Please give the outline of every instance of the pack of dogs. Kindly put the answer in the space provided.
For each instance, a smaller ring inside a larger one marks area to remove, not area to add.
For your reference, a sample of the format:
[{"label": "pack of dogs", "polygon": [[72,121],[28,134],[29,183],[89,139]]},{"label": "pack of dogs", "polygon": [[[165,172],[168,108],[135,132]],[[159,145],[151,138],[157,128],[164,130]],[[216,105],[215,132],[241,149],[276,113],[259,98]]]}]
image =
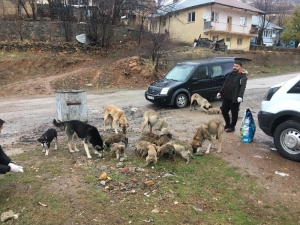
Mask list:
[{"label": "pack of dogs", "polygon": [[[192,153],[201,152],[201,148],[204,141],[208,140],[208,146],[205,153],[209,154],[213,139],[218,140],[218,153],[220,153],[222,148],[222,143],[224,131],[224,126],[222,120],[218,119],[212,119],[200,126],[196,131],[190,143],[192,154],[187,144],[182,145],[176,142],[172,137],[167,120],[151,109],[144,112],[141,130],[141,135],[135,145],[135,155],[146,159],[146,166],[151,164],[156,165],[158,160],[163,158],[174,161],[175,156],[181,156],[188,164],[194,157]],[[78,152],[79,150],[76,145],[77,138],[81,140],[88,158],[92,158],[89,147],[91,145],[96,155],[103,158],[105,147],[110,149],[111,157],[119,160],[121,156],[127,158],[125,151],[128,145],[127,128],[129,126],[124,111],[120,108],[113,105],[107,105],[104,110],[104,130],[105,132],[107,123],[116,133],[110,136],[104,141],[96,127],[87,123],[78,120],[60,121],[53,120],[53,126],[59,128],[65,132],[67,138],[68,148],[71,153]],[[48,157],[51,142],[54,142],[55,146],[54,149],[57,150],[57,133],[56,129],[50,128],[36,140],[42,144],[43,151]],[[198,94],[193,94],[191,98],[190,110],[198,104],[205,113],[212,114],[217,114],[221,112],[220,108],[215,108],[204,98]],[[150,127],[150,131],[144,131],[146,126]],[[118,124],[122,131],[118,133]]]}]

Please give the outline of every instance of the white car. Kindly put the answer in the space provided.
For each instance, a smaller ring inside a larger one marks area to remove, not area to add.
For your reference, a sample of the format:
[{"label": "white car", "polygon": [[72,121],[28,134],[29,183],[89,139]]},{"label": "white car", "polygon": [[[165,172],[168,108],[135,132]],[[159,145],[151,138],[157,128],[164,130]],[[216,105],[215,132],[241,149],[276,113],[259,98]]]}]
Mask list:
[{"label": "white car", "polygon": [[296,161],[300,161],[300,75],[292,79],[274,86],[269,89],[264,98],[261,104],[261,109],[258,114],[258,118],[259,126],[265,134],[273,137],[274,143],[277,150],[282,156],[290,160]]}]

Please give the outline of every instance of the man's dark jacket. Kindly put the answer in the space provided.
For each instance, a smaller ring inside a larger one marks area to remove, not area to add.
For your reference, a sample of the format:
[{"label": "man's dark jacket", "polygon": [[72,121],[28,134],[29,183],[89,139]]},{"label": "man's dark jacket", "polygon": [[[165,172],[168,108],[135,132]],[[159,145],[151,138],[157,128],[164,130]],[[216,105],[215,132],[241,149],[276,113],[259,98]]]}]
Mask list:
[{"label": "man's dark jacket", "polygon": [[5,173],[10,171],[10,167],[7,165],[11,162],[12,162],[10,158],[6,155],[2,149],[1,145],[0,148],[0,174],[5,174]]},{"label": "man's dark jacket", "polygon": [[220,90],[221,97],[224,98],[225,92],[228,90],[225,90],[226,83],[229,79],[228,80],[229,76],[234,76],[234,83],[232,86],[232,103],[238,103],[237,100],[238,97],[244,98],[243,97],[246,86],[247,80],[247,72],[248,71],[244,70],[241,72],[237,72],[231,71],[233,72],[228,73],[227,77],[221,89]]}]

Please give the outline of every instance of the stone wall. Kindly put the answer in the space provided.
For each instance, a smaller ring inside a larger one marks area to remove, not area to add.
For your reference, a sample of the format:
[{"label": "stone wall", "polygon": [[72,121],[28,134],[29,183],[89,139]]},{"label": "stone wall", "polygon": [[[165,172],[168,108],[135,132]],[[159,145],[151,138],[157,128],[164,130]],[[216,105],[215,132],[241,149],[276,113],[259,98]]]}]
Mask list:
[{"label": "stone wall", "polygon": [[[57,22],[45,21],[6,21],[0,20],[0,41],[12,42],[16,42],[21,41],[21,36],[25,42],[40,42],[38,41],[47,42],[53,42],[51,43],[63,42],[66,40],[65,29],[64,23],[61,21]],[[138,31],[132,29],[128,26],[114,26],[113,29],[114,34],[112,41],[125,41],[129,39],[138,35]],[[87,24],[83,23],[70,23],[70,33],[71,41],[76,41],[76,35],[83,34],[83,33],[88,34],[88,29]],[[101,29],[98,29],[100,33]]]}]

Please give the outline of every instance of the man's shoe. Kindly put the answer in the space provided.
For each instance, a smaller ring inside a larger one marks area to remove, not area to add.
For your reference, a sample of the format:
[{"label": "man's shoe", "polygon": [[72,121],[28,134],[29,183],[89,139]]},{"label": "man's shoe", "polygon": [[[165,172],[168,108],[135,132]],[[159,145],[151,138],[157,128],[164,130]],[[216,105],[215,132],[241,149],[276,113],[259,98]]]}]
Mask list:
[{"label": "man's shoe", "polygon": [[225,125],[224,128],[225,130],[229,128],[229,125]]},{"label": "man's shoe", "polygon": [[235,128],[230,127],[226,129],[226,132],[230,133],[228,132],[234,132],[235,130]]}]

